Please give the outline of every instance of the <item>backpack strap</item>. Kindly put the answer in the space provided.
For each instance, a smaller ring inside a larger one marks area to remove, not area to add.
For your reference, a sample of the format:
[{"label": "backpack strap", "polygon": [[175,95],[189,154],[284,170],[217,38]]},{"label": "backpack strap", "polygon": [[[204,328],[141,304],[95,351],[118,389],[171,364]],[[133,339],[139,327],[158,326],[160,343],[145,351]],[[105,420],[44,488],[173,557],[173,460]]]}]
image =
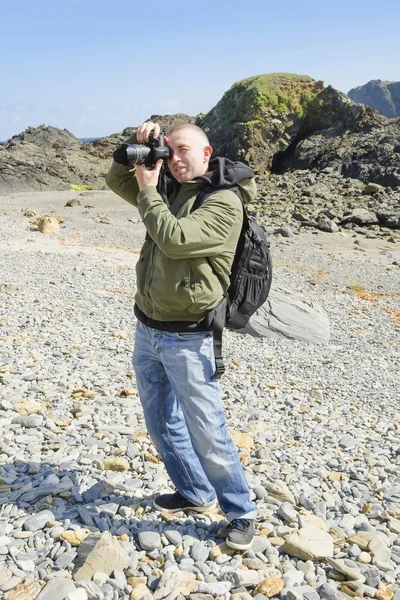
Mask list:
[{"label": "backpack strap", "polygon": [[[216,369],[213,375],[212,379],[219,380],[225,372],[225,368],[222,351],[222,340],[223,332],[226,322],[227,310],[229,306],[229,298],[227,293],[225,292],[223,299],[219,302],[217,306],[210,310],[206,317],[206,323],[208,330],[213,331],[213,340],[214,356]],[[208,197],[220,189],[206,185],[198,194],[191,209],[191,213],[200,207]],[[248,219],[245,208],[242,194],[238,186],[233,186],[228,188],[219,188],[229,190],[236,194],[241,201],[243,209],[243,227]],[[223,283],[218,273],[214,272],[223,286]],[[213,267],[207,258],[211,268]]]}]

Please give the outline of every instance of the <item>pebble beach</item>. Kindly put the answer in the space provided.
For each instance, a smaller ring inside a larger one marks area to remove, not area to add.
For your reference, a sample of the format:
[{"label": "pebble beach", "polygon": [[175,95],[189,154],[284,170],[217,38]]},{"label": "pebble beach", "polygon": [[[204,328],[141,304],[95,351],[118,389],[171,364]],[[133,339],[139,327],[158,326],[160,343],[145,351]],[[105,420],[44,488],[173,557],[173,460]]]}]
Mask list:
[{"label": "pebble beach", "polygon": [[[17,193],[0,197],[0,598],[7,600],[62,600],[66,598],[106,600],[214,600],[263,600],[274,597],[284,600],[347,600],[351,598],[400,599],[400,242],[367,237],[356,232],[303,231],[289,238],[271,234],[275,283],[300,293],[322,307],[330,320],[330,343],[311,345],[288,339],[258,338],[234,332],[224,332],[226,373],[221,381],[228,428],[237,447],[259,515],[253,549],[241,553],[228,548],[223,541],[227,523],[218,509],[204,514],[165,515],[152,509],[152,497],[174,489],[146,431],[131,362],[135,331],[134,302],[136,261],[146,232],[135,209],[109,191]],[[36,219],[44,214],[59,219],[59,231],[47,236],[36,229]]]}]

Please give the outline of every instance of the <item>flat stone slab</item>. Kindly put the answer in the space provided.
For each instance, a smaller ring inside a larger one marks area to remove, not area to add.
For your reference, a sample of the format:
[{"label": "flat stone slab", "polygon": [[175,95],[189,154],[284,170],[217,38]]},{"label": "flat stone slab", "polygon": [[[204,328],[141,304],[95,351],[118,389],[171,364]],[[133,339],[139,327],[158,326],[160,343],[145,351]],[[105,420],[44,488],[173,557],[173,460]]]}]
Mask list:
[{"label": "flat stone slab", "polygon": [[311,344],[328,343],[330,338],[330,326],[328,318],[322,307],[308,299],[303,295],[287,289],[272,286],[268,299],[256,312],[250,319],[247,326],[237,332],[246,333],[256,337],[284,338],[302,341]]}]

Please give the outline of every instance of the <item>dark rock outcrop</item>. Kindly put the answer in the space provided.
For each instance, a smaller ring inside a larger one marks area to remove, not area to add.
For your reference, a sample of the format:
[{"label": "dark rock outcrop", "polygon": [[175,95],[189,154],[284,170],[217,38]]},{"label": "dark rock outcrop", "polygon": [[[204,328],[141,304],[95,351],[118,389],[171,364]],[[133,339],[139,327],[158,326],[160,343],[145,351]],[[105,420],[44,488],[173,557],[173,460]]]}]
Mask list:
[{"label": "dark rock outcrop", "polygon": [[377,110],[383,115],[389,118],[393,118],[400,117],[400,82],[383,81],[379,80],[372,80],[365,84],[351,89],[347,94],[353,101],[367,105]]},{"label": "dark rock outcrop", "polygon": [[328,86],[317,96],[312,108],[306,114],[298,134],[291,145],[285,152],[275,156],[273,167],[274,171],[279,173],[289,169],[311,169],[322,170],[328,167],[337,171],[343,176],[361,180],[365,183],[372,182],[385,186],[395,187],[400,185],[400,119],[389,121],[372,108],[353,102],[341,93]]}]

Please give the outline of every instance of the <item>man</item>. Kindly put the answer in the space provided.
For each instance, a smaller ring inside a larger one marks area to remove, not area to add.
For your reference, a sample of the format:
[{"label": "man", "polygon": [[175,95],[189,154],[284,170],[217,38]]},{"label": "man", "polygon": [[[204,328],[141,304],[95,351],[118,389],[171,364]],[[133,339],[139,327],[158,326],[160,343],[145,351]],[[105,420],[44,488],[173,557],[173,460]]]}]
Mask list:
[{"label": "man", "polygon": [[[229,275],[242,225],[243,211],[241,202],[235,193],[226,188],[228,181],[237,182],[247,200],[254,200],[256,192],[252,171],[245,165],[238,165],[224,159],[210,160],[212,151],[206,134],[198,127],[189,124],[174,127],[165,140],[173,153],[168,162],[173,184],[168,207],[156,189],[162,164],[161,159],[151,171],[138,165],[135,170],[114,162],[106,178],[107,185],[116,193],[137,207],[148,234],[136,266],[137,290],[135,301],[135,314],[137,318],[133,364],[148,432],[164,463],[177,492],[156,497],[153,506],[160,511],[174,513],[184,510],[204,512],[216,506],[216,499],[230,522],[226,542],[232,548],[244,550],[252,546],[256,512],[236,449],[227,431],[219,381],[213,377],[215,367],[212,333],[206,329],[205,315],[220,302],[229,283]],[[145,121],[127,143],[147,143],[151,131],[156,139],[160,132],[159,124]],[[211,184],[216,189],[197,210],[191,212],[195,199],[204,186]]]}]

